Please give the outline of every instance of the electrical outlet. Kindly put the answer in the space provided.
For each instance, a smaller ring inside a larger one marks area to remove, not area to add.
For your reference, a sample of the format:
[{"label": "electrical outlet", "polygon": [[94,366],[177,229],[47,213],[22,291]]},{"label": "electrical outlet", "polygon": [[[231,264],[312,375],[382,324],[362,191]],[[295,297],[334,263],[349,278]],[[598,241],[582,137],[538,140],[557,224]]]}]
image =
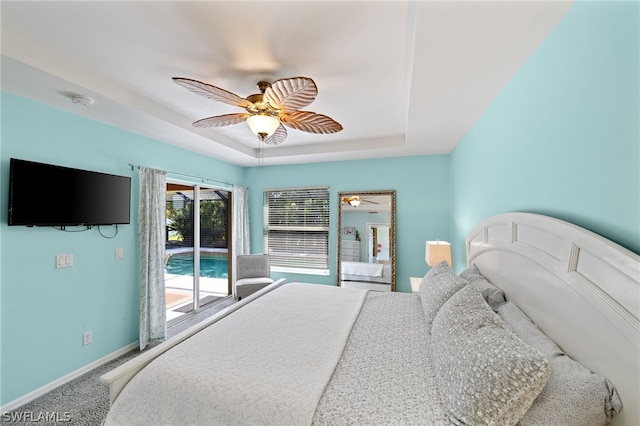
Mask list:
[{"label": "electrical outlet", "polygon": [[116,248],[115,253],[115,258],[118,259],[123,259],[123,248]]},{"label": "electrical outlet", "polygon": [[92,335],[92,331],[87,331],[82,334],[82,338],[83,346],[87,345],[92,343],[93,340]]}]

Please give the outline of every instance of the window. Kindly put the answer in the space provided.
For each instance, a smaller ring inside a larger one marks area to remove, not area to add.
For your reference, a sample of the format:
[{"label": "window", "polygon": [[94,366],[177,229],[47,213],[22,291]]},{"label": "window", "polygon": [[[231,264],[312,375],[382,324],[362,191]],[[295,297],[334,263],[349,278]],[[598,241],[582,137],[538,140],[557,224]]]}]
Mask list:
[{"label": "window", "polygon": [[264,221],[265,225],[264,238],[265,252],[270,255],[272,268],[285,272],[294,272],[328,274],[329,202],[329,187],[316,187],[314,188],[302,188],[270,190],[264,192]]}]

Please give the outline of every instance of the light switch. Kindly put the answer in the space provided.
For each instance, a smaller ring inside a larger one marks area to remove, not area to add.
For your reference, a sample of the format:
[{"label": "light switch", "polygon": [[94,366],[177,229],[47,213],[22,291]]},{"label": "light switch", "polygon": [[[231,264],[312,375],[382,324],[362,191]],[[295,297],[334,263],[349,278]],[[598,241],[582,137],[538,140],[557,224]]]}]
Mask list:
[{"label": "light switch", "polygon": [[71,254],[60,254],[56,256],[56,268],[64,268],[73,266],[73,255]]}]

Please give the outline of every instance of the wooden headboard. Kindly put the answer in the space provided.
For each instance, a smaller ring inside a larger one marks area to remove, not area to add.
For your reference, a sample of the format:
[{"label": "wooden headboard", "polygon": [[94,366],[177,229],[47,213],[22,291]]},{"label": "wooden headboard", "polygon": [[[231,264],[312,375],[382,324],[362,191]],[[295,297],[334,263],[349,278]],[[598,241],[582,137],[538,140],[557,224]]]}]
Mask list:
[{"label": "wooden headboard", "polygon": [[491,217],[479,223],[466,239],[467,265],[475,264],[483,275],[504,291],[508,299],[516,304],[551,338],[570,356],[594,372],[610,379],[616,387],[623,403],[623,410],[611,420],[613,425],[640,425],[640,256],[592,232],[564,221],[546,216],[527,213],[507,213]]}]

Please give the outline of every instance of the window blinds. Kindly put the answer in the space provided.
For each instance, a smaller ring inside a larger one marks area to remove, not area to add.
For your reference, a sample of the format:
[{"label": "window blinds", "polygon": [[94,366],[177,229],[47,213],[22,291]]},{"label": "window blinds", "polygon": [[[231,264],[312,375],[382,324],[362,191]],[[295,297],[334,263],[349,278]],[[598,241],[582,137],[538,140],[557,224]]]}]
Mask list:
[{"label": "window blinds", "polygon": [[329,187],[316,187],[314,188],[305,188],[270,190],[264,192],[264,216],[265,231],[264,236],[265,252],[269,254],[272,266],[277,266],[293,268],[328,269],[329,199]]}]

